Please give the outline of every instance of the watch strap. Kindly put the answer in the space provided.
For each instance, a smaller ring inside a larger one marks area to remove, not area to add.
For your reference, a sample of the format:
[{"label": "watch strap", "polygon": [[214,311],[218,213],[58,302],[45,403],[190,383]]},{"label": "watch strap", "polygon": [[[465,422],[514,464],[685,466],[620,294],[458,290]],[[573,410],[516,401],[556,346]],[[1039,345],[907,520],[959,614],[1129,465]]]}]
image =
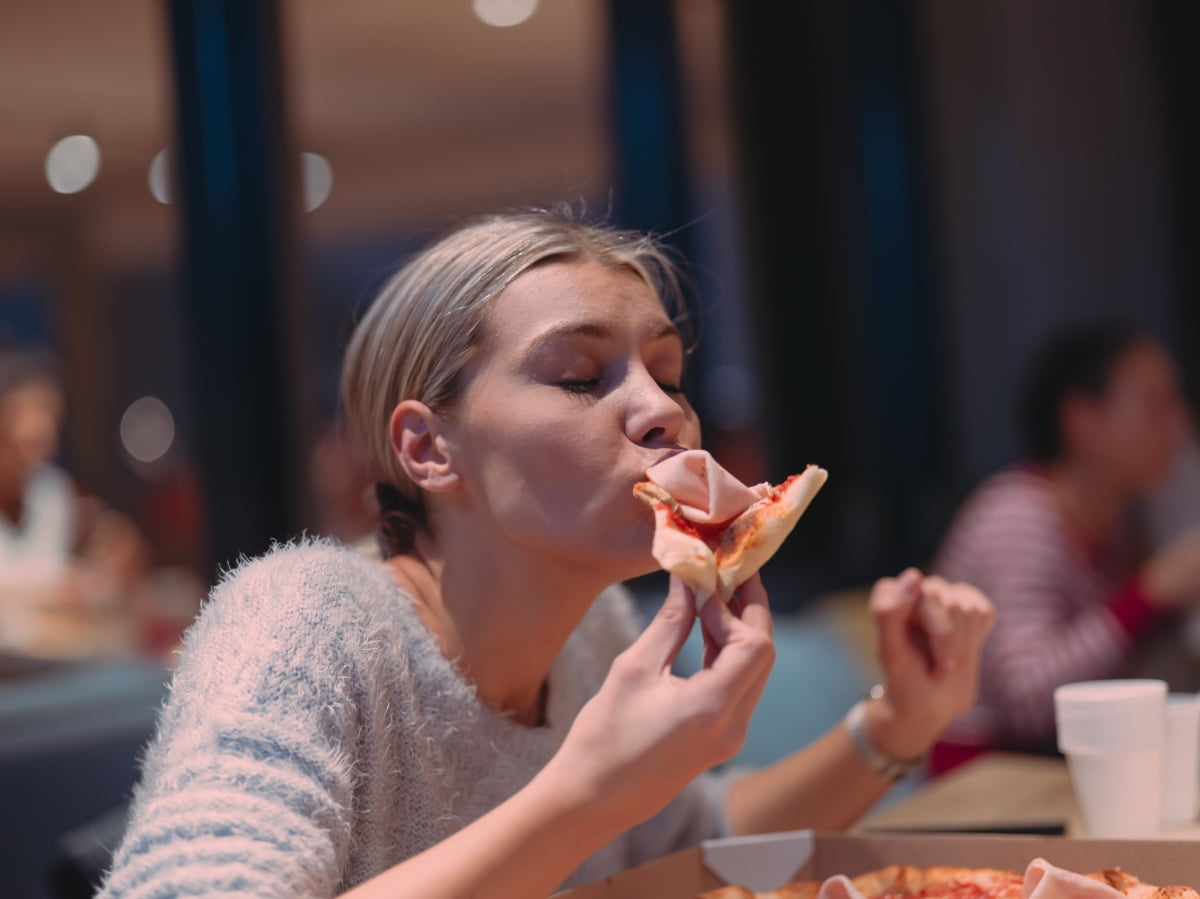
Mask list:
[{"label": "watch strap", "polygon": [[856,703],[847,713],[844,719],[844,723],[855,750],[871,769],[881,776],[893,781],[899,780],[919,771],[923,767],[924,759],[906,760],[895,759],[879,750],[874,744],[866,730],[865,719],[867,699]]}]

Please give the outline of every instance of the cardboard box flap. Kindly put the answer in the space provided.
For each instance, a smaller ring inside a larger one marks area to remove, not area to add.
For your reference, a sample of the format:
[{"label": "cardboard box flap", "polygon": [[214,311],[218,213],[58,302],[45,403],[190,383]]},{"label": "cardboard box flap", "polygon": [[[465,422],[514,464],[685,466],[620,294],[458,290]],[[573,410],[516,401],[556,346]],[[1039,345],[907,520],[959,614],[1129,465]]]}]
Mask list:
[{"label": "cardboard box flap", "polygon": [[742,885],[756,892],[771,891],[794,879],[804,864],[813,856],[814,834],[810,829],[748,837],[740,837],[705,841],[700,846],[704,865],[726,884]]},{"label": "cardboard box flap", "polygon": [[671,899],[678,896],[688,899],[702,893],[725,885],[704,865],[700,847],[696,846],[647,863],[593,883],[554,894],[557,897],[569,897],[575,899]]}]

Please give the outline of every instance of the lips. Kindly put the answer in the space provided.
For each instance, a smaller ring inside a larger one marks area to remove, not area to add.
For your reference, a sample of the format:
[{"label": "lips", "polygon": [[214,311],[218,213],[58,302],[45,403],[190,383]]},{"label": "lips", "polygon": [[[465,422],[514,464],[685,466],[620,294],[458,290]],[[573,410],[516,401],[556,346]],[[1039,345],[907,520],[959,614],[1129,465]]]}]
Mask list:
[{"label": "lips", "polygon": [[701,452],[694,450],[689,450],[685,447],[675,447],[662,451],[655,456],[652,462],[648,467],[648,470],[676,456],[689,452]]}]

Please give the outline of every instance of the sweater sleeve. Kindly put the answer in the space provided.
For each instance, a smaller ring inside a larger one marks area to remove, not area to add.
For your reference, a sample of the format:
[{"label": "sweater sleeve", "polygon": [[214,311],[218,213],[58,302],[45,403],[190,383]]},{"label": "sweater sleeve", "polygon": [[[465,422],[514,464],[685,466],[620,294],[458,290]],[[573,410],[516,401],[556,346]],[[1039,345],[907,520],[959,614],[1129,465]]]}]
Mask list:
[{"label": "sweater sleeve", "polygon": [[1044,503],[1027,494],[993,498],[977,507],[951,531],[936,567],[938,574],[975,584],[989,596],[997,608],[996,622],[984,650],[981,679],[995,706],[1004,732],[1019,745],[1033,745],[1052,738],[1054,730],[1053,689],[1064,683],[1112,676],[1123,661],[1132,630],[1144,621],[1136,594],[1115,596],[1080,607],[1070,593],[1073,582],[1068,573],[1080,568],[1067,535],[1062,534]]},{"label": "sweater sleeve", "polygon": [[304,566],[305,557],[292,551],[252,563],[222,584],[188,635],[185,654],[160,720],[158,733],[146,756],[129,826],[100,895],[107,899],[161,896],[330,897],[339,890],[350,842],[353,799],[352,760],[347,753],[356,725],[353,662],[341,654],[343,621],[327,610],[340,607],[319,577],[282,573],[287,566]]}]

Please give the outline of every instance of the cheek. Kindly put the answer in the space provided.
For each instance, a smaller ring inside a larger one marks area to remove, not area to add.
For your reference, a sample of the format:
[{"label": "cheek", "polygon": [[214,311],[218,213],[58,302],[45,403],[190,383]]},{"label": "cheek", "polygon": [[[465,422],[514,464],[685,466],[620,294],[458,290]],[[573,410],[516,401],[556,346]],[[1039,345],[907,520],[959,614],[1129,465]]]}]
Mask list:
[{"label": "cheek", "polygon": [[577,520],[590,507],[608,500],[617,458],[610,427],[601,427],[599,410],[589,410],[587,415],[565,414],[544,402],[528,404],[523,408],[507,407],[482,416],[477,421],[477,433],[488,435],[472,448],[467,468],[475,474],[483,500],[497,516],[512,524],[544,522],[551,527],[565,520]]},{"label": "cheek", "polygon": [[1125,414],[1116,418],[1107,430],[1105,443],[1110,454],[1120,466],[1145,477],[1157,477],[1162,469],[1169,465],[1173,454],[1172,428],[1169,420],[1154,409],[1144,406],[1127,409]]},{"label": "cheek", "polygon": [[1144,440],[1147,447],[1148,464],[1155,470],[1169,468],[1182,445],[1181,434],[1176,418],[1169,412],[1156,409],[1154,414],[1148,418],[1144,430]]}]

